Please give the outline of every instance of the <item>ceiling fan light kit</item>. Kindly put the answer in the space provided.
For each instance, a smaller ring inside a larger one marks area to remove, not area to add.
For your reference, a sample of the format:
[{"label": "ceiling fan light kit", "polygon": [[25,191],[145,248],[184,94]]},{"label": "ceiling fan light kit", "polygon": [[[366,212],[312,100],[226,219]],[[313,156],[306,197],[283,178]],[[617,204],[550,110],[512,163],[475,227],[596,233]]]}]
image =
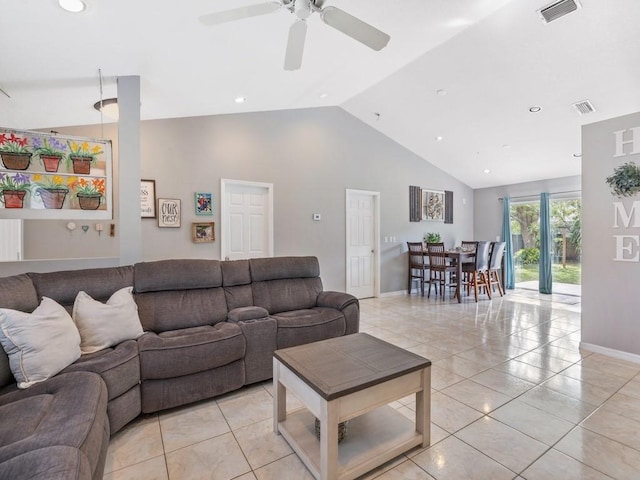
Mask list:
[{"label": "ceiling fan light kit", "polygon": [[291,26],[289,31],[284,64],[284,70],[297,70],[301,67],[307,28],[306,20],[312,13],[318,13],[324,23],[372,49],[376,51],[382,50],[389,42],[390,36],[376,28],[336,7],[330,6],[323,6],[323,0],[281,0],[274,2],[261,3],[201,16],[199,21],[206,26],[218,25],[247,18],[270,14],[282,9],[286,9],[297,18]]}]

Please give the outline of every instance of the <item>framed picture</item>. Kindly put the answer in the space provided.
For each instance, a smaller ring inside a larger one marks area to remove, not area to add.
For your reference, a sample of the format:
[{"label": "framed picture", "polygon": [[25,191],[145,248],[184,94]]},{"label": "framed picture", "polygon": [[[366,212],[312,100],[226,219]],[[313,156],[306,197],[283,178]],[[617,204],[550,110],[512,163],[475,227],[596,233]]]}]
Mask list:
[{"label": "framed picture", "polygon": [[214,232],[215,226],[214,222],[207,222],[205,223],[192,223],[192,238],[194,243],[202,243],[213,242],[215,239],[215,234]]},{"label": "framed picture", "polygon": [[180,228],[181,224],[181,200],[179,199],[158,198],[158,227]]},{"label": "framed picture", "polygon": [[195,195],[195,211],[196,215],[213,215],[213,209],[212,194],[208,193],[196,192]]},{"label": "framed picture", "polygon": [[429,221],[437,221],[444,222],[445,204],[445,196],[444,191],[435,191],[423,189],[422,192],[422,219]]},{"label": "framed picture", "polygon": [[141,200],[141,218],[156,218],[156,197],[155,180],[142,179],[141,182],[140,194]]}]

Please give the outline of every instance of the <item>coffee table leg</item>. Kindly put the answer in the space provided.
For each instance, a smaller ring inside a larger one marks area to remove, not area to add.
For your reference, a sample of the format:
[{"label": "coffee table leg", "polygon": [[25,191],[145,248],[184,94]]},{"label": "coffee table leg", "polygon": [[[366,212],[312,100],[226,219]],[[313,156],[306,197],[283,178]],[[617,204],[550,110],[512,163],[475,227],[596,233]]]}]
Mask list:
[{"label": "coffee table leg", "polygon": [[273,422],[274,432],[279,435],[278,424],[286,419],[286,389],[279,381],[281,364],[275,357],[273,360],[273,389],[274,401]]},{"label": "coffee table leg", "polygon": [[320,464],[321,480],[332,480],[337,478],[338,448],[338,411],[336,403],[331,401],[322,401],[320,412],[320,428],[321,432],[320,439]]},{"label": "coffee table leg", "polygon": [[416,392],[416,428],[417,432],[421,433],[423,438],[422,447],[426,447],[430,445],[430,417],[431,395],[431,376],[430,367],[426,367],[422,372],[422,382],[423,390]]}]

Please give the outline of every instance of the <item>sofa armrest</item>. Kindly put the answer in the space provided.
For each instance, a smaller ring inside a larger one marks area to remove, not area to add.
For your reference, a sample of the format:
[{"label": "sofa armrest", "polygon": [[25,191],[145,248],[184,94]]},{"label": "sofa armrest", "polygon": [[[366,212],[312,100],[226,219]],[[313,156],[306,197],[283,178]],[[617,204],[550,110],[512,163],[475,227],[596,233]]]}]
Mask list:
[{"label": "sofa armrest", "polygon": [[227,320],[234,323],[247,322],[252,320],[256,320],[265,318],[269,316],[269,314],[267,310],[261,307],[251,306],[241,307],[233,309],[228,312]]},{"label": "sofa armrest", "polygon": [[349,294],[341,292],[323,291],[318,295],[317,304],[318,307],[334,308],[341,311],[352,304],[357,304],[359,307],[359,303],[357,298]]},{"label": "sofa armrest", "polygon": [[352,295],[342,292],[324,291],[319,294],[317,301],[317,307],[334,308],[340,311],[344,315],[346,324],[345,335],[356,333],[359,331],[359,302],[357,298]]}]

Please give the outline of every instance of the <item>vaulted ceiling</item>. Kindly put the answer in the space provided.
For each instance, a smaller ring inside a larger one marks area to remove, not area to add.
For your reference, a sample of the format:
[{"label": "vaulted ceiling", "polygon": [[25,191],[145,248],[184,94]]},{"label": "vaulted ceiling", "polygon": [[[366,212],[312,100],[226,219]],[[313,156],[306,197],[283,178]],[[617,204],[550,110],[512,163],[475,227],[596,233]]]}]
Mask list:
[{"label": "vaulted ceiling", "polygon": [[[295,19],[286,9],[222,25],[204,26],[198,19],[203,15],[254,4],[261,0],[194,0],[187,2],[160,0],[86,0],[89,9],[76,15],[60,10],[56,0],[28,1],[0,0],[0,87],[8,96],[0,93],[0,126],[29,129],[99,123],[102,119],[92,106],[100,97],[99,70],[102,75],[103,99],[117,96],[117,76],[140,75],[142,120],[337,105],[473,188],[477,188],[580,174],[580,125],[640,111],[640,2],[636,0],[581,0],[581,9],[546,25],[536,11],[550,3],[546,0],[324,0],[323,6],[334,5],[391,35],[391,42],[378,53],[324,24],[316,12],[307,19],[308,28],[301,70],[284,71],[283,64],[289,28]],[[588,98],[596,111],[581,116],[572,105]],[[536,114],[528,110],[533,106],[542,107]],[[236,104],[237,96],[247,99]]]}]

